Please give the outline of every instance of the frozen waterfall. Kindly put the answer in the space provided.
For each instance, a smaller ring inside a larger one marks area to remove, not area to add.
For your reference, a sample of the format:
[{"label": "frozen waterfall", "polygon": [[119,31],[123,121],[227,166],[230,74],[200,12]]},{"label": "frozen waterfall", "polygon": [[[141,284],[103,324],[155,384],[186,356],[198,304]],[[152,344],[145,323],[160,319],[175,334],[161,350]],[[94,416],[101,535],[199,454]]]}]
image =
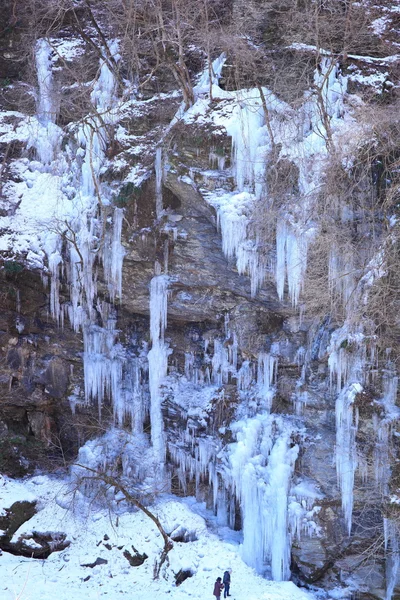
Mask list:
[{"label": "frozen waterfall", "polygon": [[288,521],[288,496],[295,462],[297,458],[299,449],[297,445],[291,443],[291,427],[275,416],[265,414],[243,422],[239,422],[233,427],[237,437],[237,442],[231,445],[229,456],[231,488],[240,501],[243,521],[243,538],[242,555],[245,561],[260,573],[265,573],[269,564],[272,580],[281,581],[289,579],[291,539]]}]

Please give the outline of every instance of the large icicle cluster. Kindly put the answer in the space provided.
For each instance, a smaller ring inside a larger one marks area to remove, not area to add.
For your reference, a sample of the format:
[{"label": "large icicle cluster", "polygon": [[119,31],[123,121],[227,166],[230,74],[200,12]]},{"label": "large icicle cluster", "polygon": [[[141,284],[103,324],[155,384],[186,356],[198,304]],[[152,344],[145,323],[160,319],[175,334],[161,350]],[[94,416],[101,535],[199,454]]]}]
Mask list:
[{"label": "large icicle cluster", "polygon": [[[108,140],[108,126],[115,122],[118,101],[115,95],[115,79],[105,59],[101,59],[99,75],[93,86],[91,98],[94,111],[76,131],[76,141],[70,142],[61,158],[56,158],[55,145],[52,152],[38,142],[34,142],[41,160],[44,164],[56,161],[54,167],[59,173],[59,184],[65,198],[70,198],[69,203],[55,226],[54,233],[48,236],[46,245],[51,282],[50,297],[51,315],[62,325],[66,313],[74,330],[83,330],[84,346],[85,400],[95,399],[98,403],[100,413],[103,401],[107,397],[113,401],[116,421],[122,423],[125,415],[131,412],[125,404],[122,381],[124,360],[122,347],[117,342],[118,335],[111,307],[97,301],[97,264],[102,263],[111,303],[122,294],[122,265],[124,254],[121,239],[123,211],[118,208],[105,208],[111,203],[100,181],[101,170],[104,164],[106,147]],[[47,41],[39,40],[36,57],[39,86],[38,114],[37,119],[41,126],[53,131],[56,112],[52,82],[51,48]],[[61,304],[59,294],[62,273],[66,276],[69,292],[69,302]],[[118,46],[112,42],[107,50],[118,60]],[[68,257],[64,267],[63,244]],[[47,135],[48,140],[54,142],[55,136]]]},{"label": "large icicle cluster", "polygon": [[[344,325],[333,332],[328,349],[328,363],[330,371],[331,385],[336,390],[336,463],[338,482],[342,497],[342,506],[349,536],[351,532],[353,504],[354,481],[357,468],[364,479],[369,476],[368,467],[361,461],[357,450],[356,437],[358,426],[358,409],[355,403],[363,391],[365,384],[369,383],[369,372],[376,373],[377,361],[375,337],[364,333],[362,326],[357,324],[358,304],[365,304],[372,282],[383,275],[381,250],[369,263],[364,276],[356,283],[351,274],[345,276],[335,291],[346,301],[347,318]],[[398,381],[393,365],[388,360],[388,367],[384,370],[382,379],[383,391],[383,398],[375,402],[383,407],[383,417],[375,413],[372,418],[375,435],[375,444],[373,456],[374,464],[375,483],[384,495],[388,495],[390,434],[391,423],[398,417],[399,411],[395,404]],[[336,274],[338,261],[349,265],[350,257],[330,257],[334,264],[330,269]],[[368,326],[368,322],[364,320],[364,329]]]},{"label": "large icicle cluster", "polygon": [[[272,353],[260,352],[257,361],[245,360],[239,363],[236,337],[226,320],[226,340],[216,339],[212,341],[214,352],[210,359],[211,371],[208,376],[194,366],[194,354],[187,354],[185,362],[185,374],[188,381],[201,387],[215,384],[217,391],[224,384],[236,381],[237,392],[241,400],[240,411],[243,417],[229,426],[235,440],[224,449],[221,441],[210,436],[195,438],[189,428],[181,438],[169,442],[168,449],[172,460],[178,467],[178,476],[183,489],[187,491],[187,481],[194,480],[197,494],[202,483],[211,486],[217,521],[220,525],[235,526],[237,505],[240,505],[243,539],[241,550],[244,560],[263,574],[269,574],[273,579],[281,581],[290,578],[290,551],[293,537],[304,530],[311,536],[317,529],[312,520],[312,510],[308,509],[301,490],[292,490],[293,471],[299,448],[292,440],[299,431],[294,424],[282,417],[270,413],[275,390],[274,386],[277,370],[277,347],[270,348]],[[211,346],[208,341],[205,351]]]},{"label": "large icicle cluster", "polygon": [[[147,357],[147,348],[135,355],[128,352],[118,340],[119,336],[113,304],[122,295],[122,265],[125,252],[121,242],[123,209],[111,206],[108,189],[101,183],[101,173],[106,160],[106,150],[109,139],[109,127],[115,123],[118,115],[118,102],[115,78],[109,66],[108,59],[100,59],[99,75],[93,86],[90,97],[94,109],[84,122],[73,130],[76,138],[68,144],[62,162],[59,158],[56,165],[60,173],[59,185],[70,202],[58,228],[51,238],[53,244],[47,243],[49,271],[51,276],[50,305],[52,315],[62,326],[66,312],[74,330],[83,332],[84,348],[85,401],[97,401],[100,415],[105,400],[111,400],[116,424],[122,425],[128,417],[137,436],[143,433],[143,425],[148,409],[147,380],[149,376],[151,403],[152,441],[158,462],[163,462],[165,457],[159,387],[167,368],[167,352],[163,339],[166,317],[166,279],[155,277],[151,285],[151,328],[152,348]],[[51,48],[46,40],[40,40],[37,47],[37,65],[39,85],[38,115],[37,120],[42,127],[52,127],[56,114],[52,84]],[[103,266],[104,279],[108,287],[109,303],[99,301],[97,293],[97,274],[99,263]],[[69,303],[60,304],[60,281],[64,273],[69,289]],[[42,148],[38,142],[34,142],[42,161],[49,164],[55,157],[55,153]],[[118,62],[118,43],[112,41],[106,51]],[[62,243],[68,256],[64,266]],[[161,183],[158,169],[157,180],[160,189]],[[72,397],[74,407],[79,399]]]},{"label": "large icicle cluster", "polygon": [[358,462],[356,443],[356,434],[358,426],[358,413],[354,403],[357,397],[363,390],[367,357],[365,339],[362,333],[352,333],[348,326],[344,326],[333,332],[328,350],[329,357],[328,361],[332,386],[335,380],[335,387],[338,394],[336,402],[336,463],[338,482],[342,497],[342,506],[349,535],[351,531],[352,521],[353,499],[354,478]]},{"label": "large icicle cluster", "polygon": [[243,517],[243,538],[242,555],[245,561],[262,574],[266,571],[266,563],[270,565],[272,579],[279,581],[289,579],[291,539],[288,523],[288,496],[295,462],[297,458],[299,449],[297,445],[291,443],[292,428],[278,418],[266,413],[244,422],[237,423],[234,428],[238,442],[232,445],[229,457],[230,468],[229,479],[231,489],[239,500]]},{"label": "large icicle cluster", "polygon": [[[121,241],[122,210],[117,208],[104,210],[111,203],[107,193],[100,181],[100,174],[105,161],[105,153],[108,140],[108,126],[115,122],[118,102],[115,96],[115,79],[105,59],[101,59],[98,79],[94,83],[91,98],[94,110],[75,131],[75,141],[70,142],[63,153],[59,152],[58,141],[62,132],[55,124],[56,112],[50,45],[46,40],[38,40],[36,56],[39,90],[37,121],[40,127],[32,134],[30,143],[36,148],[43,164],[52,164],[51,170],[57,173],[56,182],[58,187],[56,213],[49,215],[52,221],[43,237],[45,250],[47,254],[51,281],[51,300],[50,304],[52,316],[62,325],[66,312],[74,329],[78,330],[94,320],[94,306],[97,296],[97,264],[102,261],[111,301],[121,294],[121,275],[124,252]],[[59,292],[62,273],[66,275],[70,291],[70,302],[60,305]],[[118,61],[117,43],[111,43],[108,50]],[[63,262],[63,243],[68,257],[65,268]],[[112,215],[111,223],[107,222],[108,213]]]},{"label": "large icicle cluster", "polygon": [[[341,126],[345,112],[343,100],[347,89],[347,79],[341,75],[338,65],[330,59],[324,58],[315,73],[315,93],[307,93],[303,103],[296,112],[283,102],[278,100],[270,90],[262,88],[265,105],[258,89],[226,92],[213,84],[212,95],[226,101],[227,110],[216,109],[211,115],[215,124],[224,127],[232,140],[231,167],[235,188],[232,192],[218,189],[211,192],[203,190],[204,197],[215,207],[222,236],[224,252],[228,258],[235,258],[239,273],[249,273],[251,281],[251,292],[253,297],[263,284],[268,271],[275,273],[278,296],[283,300],[286,283],[290,300],[294,307],[298,305],[307,266],[308,245],[315,234],[315,225],[310,217],[318,193],[332,135]],[[267,168],[272,149],[280,146],[279,158],[291,161],[298,169],[298,191],[291,200],[274,213],[271,209],[273,203],[272,192],[267,188]],[[258,217],[271,223],[270,231],[276,230],[276,256],[265,254],[265,240],[260,239],[257,227],[252,221],[252,213],[261,199],[263,208]],[[193,121],[198,113],[202,114],[204,100],[200,99],[184,118],[189,122]],[[330,273],[334,272],[335,260],[332,256]]]},{"label": "large icicle cluster", "polygon": [[[265,195],[267,156],[271,149],[261,98],[258,90],[240,90],[239,92],[225,93],[215,84],[212,93],[232,101],[232,109],[228,117],[220,119],[219,124],[224,126],[232,140],[232,173],[236,188],[234,192],[228,193],[224,190],[217,190],[213,193],[203,192],[208,201],[215,207],[222,236],[223,250],[228,259],[235,258],[237,268],[240,274],[249,273],[251,282],[251,293],[254,297],[265,279],[268,263],[261,250],[258,239],[254,238],[251,223],[251,216],[255,203]],[[278,100],[274,97],[273,102],[278,104]]]}]

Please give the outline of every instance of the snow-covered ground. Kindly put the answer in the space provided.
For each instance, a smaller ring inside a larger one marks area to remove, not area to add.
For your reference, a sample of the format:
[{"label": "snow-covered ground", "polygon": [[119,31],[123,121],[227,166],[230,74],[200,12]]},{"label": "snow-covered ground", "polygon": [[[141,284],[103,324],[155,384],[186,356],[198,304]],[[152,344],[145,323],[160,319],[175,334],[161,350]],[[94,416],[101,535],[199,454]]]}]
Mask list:
[{"label": "snow-covered ground", "polygon": [[[151,520],[140,511],[120,510],[117,514],[105,508],[96,507],[80,493],[69,494],[69,480],[42,476],[37,476],[22,482],[0,477],[0,515],[16,501],[37,501],[38,512],[14,534],[13,542],[23,535],[29,536],[33,531],[40,532],[65,533],[70,544],[66,549],[53,553],[46,559],[33,559],[17,556],[4,552],[0,556],[0,599],[5,600],[70,600],[75,597],[89,600],[127,598],[138,600],[165,599],[169,598],[199,600],[212,597],[214,580],[229,567],[233,569],[231,591],[234,600],[311,600],[320,596],[297,588],[292,582],[277,583],[263,579],[242,561],[239,554],[239,544],[233,531],[229,537],[221,536],[212,525],[212,513],[192,498],[180,499],[169,496],[158,499],[152,508],[169,534],[183,527],[195,541],[175,543],[169,555],[169,564],[162,569],[160,579],[153,580],[154,560],[159,557],[163,544],[162,537]],[[134,555],[133,547],[149,556],[140,567],[132,567],[123,554],[125,549]],[[177,587],[173,576],[181,570],[191,570],[193,575]],[[98,557],[108,562],[93,567],[81,566],[94,563]]]}]

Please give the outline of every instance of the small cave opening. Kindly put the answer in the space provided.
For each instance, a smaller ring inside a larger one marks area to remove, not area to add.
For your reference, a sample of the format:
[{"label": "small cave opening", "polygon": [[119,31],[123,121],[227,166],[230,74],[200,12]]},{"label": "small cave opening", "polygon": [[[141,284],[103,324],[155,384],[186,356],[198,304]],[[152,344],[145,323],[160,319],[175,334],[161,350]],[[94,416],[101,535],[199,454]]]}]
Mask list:
[{"label": "small cave opening", "polygon": [[179,198],[169,189],[165,187],[163,187],[163,204],[164,208],[170,209],[176,211],[174,210],[179,210],[181,206],[181,202]]}]

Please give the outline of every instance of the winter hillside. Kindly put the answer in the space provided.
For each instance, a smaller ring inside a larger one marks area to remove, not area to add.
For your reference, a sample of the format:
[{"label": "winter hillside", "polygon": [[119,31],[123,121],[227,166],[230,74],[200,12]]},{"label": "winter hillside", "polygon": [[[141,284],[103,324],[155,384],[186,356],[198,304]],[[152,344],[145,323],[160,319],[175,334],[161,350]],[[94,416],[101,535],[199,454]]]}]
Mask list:
[{"label": "winter hillside", "polygon": [[214,580],[231,567],[233,600],[400,599],[400,486],[398,466],[399,275],[399,128],[400,0],[247,0],[16,0],[0,3],[0,359],[0,598],[25,600],[68,599],[84,593],[89,598],[212,598]]}]

